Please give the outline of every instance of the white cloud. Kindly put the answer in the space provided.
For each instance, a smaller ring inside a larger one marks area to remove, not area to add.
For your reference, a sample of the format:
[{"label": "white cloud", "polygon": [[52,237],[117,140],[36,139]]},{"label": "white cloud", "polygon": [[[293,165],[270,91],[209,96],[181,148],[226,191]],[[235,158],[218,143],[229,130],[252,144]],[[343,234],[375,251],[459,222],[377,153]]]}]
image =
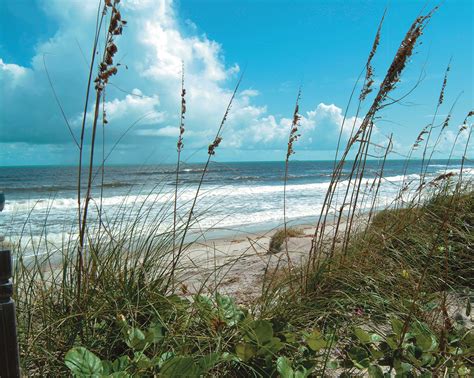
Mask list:
[{"label": "white cloud", "polygon": [[139,130],[138,129],[137,134],[143,136],[154,136],[152,137],[160,136],[177,138],[179,134],[179,129],[178,127],[170,126],[166,126],[158,129],[145,129]]},{"label": "white cloud", "polygon": [[[226,63],[220,43],[198,33],[191,22],[187,22],[190,29],[185,33],[180,29],[173,2],[164,0],[129,0],[122,3],[122,16],[128,23],[122,36],[117,38],[118,55],[121,64],[118,74],[111,79],[111,85],[107,88],[105,106],[108,120],[107,141],[116,141],[138,118],[144,117],[122,142],[138,147],[130,151],[140,157],[150,147],[162,144],[163,150],[173,151],[178,133],[182,61],[185,66],[185,82],[187,102],[185,144],[188,149],[206,146],[213,138],[231,96],[240,68],[236,62]],[[53,36],[35,47],[36,53],[29,68],[0,60],[0,87],[9,89],[2,116],[1,141],[11,145],[15,143],[60,145],[72,142],[59,112],[44,72],[43,61],[44,56],[56,91],[77,136],[82,119],[83,100],[86,88],[88,49],[93,38],[97,1],[80,1],[44,0],[43,6],[48,15],[57,21],[59,28]],[[261,94],[258,90],[244,86],[234,101],[226,126],[222,147],[260,150],[285,150],[291,121],[291,113],[285,118],[269,113],[266,106],[255,105],[254,99]],[[302,135],[294,150],[334,150],[343,117],[342,109],[333,104],[320,103],[312,110],[302,114],[300,130]],[[342,134],[347,138],[353,123],[360,124],[360,119],[348,118]],[[90,105],[88,121],[90,126],[92,108]],[[66,148],[57,151],[71,151]],[[78,46],[84,51],[84,57]]]}]

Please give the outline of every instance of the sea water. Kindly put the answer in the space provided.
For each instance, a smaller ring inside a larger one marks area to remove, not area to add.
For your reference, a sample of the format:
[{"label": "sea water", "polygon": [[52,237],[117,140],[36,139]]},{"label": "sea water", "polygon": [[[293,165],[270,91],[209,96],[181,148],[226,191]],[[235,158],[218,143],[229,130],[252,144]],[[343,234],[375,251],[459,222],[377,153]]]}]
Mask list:
[{"label": "sea water", "polygon": [[[193,232],[207,238],[274,228],[283,225],[283,199],[285,166],[283,162],[243,162],[221,163],[211,163],[205,176],[191,220]],[[58,166],[42,167],[0,167],[0,190],[5,193],[6,200],[5,209],[0,214],[0,233],[11,243],[50,243],[59,247],[77,233],[78,217],[77,185],[78,171],[76,167]],[[100,167],[95,168],[91,200],[89,207],[89,226],[91,230],[97,229],[99,218],[105,228],[122,229],[127,233],[127,225],[138,224],[143,228],[167,233],[173,225],[173,202],[176,179],[175,165],[128,166],[106,166],[103,175]],[[334,167],[334,161],[291,161],[289,167],[286,191],[286,220],[292,224],[315,222],[321,210]],[[403,160],[391,160],[385,162],[381,183],[375,203],[377,209],[389,208],[399,196],[402,186],[409,184],[411,189],[405,191],[413,193],[420,184],[421,161],[411,161],[407,168]],[[202,175],[204,164],[182,164],[179,175],[177,220],[181,225],[187,221],[190,208]],[[372,207],[382,161],[367,161],[361,188],[366,194],[360,196],[360,211]],[[458,175],[462,164],[459,160],[449,162],[445,160],[433,160],[426,167],[428,181],[448,172]],[[352,163],[346,162],[336,197],[342,201]],[[464,177],[474,175],[474,164],[466,161],[463,171]],[[82,187],[81,192],[83,197],[87,188]]]}]

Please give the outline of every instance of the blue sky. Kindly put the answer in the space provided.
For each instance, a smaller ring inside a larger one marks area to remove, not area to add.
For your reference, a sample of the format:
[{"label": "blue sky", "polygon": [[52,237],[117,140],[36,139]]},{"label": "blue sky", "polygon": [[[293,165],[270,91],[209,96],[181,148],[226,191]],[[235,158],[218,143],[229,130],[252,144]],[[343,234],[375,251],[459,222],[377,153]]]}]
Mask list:
[{"label": "blue sky", "polygon": [[[376,83],[382,79],[406,31],[416,16],[437,3],[428,1],[329,0],[325,1],[221,1],[197,0],[177,1],[147,0],[121,0],[121,11],[129,25],[117,42],[122,66],[106,92],[106,110],[110,122],[105,131],[105,150],[108,151],[133,122],[143,117],[124,137],[111,156],[110,163],[170,163],[174,161],[178,121],[181,59],[185,63],[188,112],[186,122],[184,159],[201,162],[206,156],[207,144],[211,141],[240,72],[246,68],[240,92],[232,109],[216,158],[221,161],[244,160],[280,160],[284,158],[289,125],[298,88],[302,84],[301,116],[301,139],[296,143],[294,159],[333,159],[340,124],[352,87],[364,65],[384,8],[388,8],[374,65]],[[81,113],[87,77],[87,61],[93,36],[97,1],[31,0],[1,0],[0,5],[0,165],[73,164],[77,161],[77,152],[56,104],[44,70],[43,56],[74,134],[79,135]],[[432,120],[447,62],[452,58],[452,65],[443,106],[436,121],[441,123],[458,97],[450,125],[441,139],[436,157],[447,157],[461,121],[474,104],[473,2],[469,0],[446,0],[432,18],[394,96],[402,96],[414,86],[421,74],[422,80],[410,96],[401,103],[383,111],[377,123],[376,141],[382,143],[392,131],[395,136],[395,151],[402,154],[406,153],[422,128]],[[351,122],[357,122],[354,103],[348,113]],[[362,107],[361,117],[369,105],[368,100]],[[456,152],[461,154],[463,134]]]}]

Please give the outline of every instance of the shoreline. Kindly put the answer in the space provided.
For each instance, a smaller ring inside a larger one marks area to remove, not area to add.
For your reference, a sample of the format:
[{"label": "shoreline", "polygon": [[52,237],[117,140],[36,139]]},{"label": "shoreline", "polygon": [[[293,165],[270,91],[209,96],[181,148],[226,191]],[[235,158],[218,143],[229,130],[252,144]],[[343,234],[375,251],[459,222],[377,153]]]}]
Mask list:
[{"label": "shoreline", "polygon": [[[271,222],[256,228],[252,225],[238,229],[222,229],[216,228],[204,231],[201,236],[195,235],[194,240],[185,246],[176,271],[177,290],[184,295],[191,295],[199,293],[206,294],[217,291],[224,295],[229,295],[235,298],[236,302],[243,304],[253,302],[262,294],[262,285],[267,274],[279,274],[278,272],[303,266],[309,255],[317,221],[308,222],[308,216],[287,221],[287,228],[300,230],[300,235],[288,237],[288,254],[284,244],[278,252],[269,252],[269,247],[272,236],[277,232],[284,229],[280,222],[275,226]],[[60,251],[57,255],[51,251],[36,255],[43,272],[60,270],[62,265]],[[324,239],[332,240],[335,225],[334,214],[331,214],[327,219]],[[365,223],[366,214],[357,216],[353,225],[355,229]],[[25,255],[22,261],[27,265],[31,263],[31,268],[35,266],[34,255]],[[346,226],[346,219],[342,218],[338,233],[343,233]],[[8,242],[2,242],[0,247],[8,247]],[[14,265],[17,260],[14,254]]]},{"label": "shoreline", "polygon": [[[217,289],[221,294],[233,296],[239,304],[253,302],[262,294],[262,284],[267,273],[278,275],[278,271],[292,269],[303,266],[307,259],[310,251],[316,224],[302,223],[303,224],[287,226],[300,230],[302,235],[288,237],[288,254],[284,245],[278,253],[269,252],[269,246],[271,238],[275,232],[282,229],[282,227],[274,228],[261,232],[249,233],[231,237],[225,237],[194,242],[189,245],[184,252],[180,262],[177,277],[177,282],[182,282],[181,287],[182,294],[211,293]],[[331,218],[326,223],[325,238],[332,238],[335,224]],[[354,230],[365,224],[366,216],[362,215],[358,217],[353,225]],[[346,227],[346,220],[342,219],[339,229],[339,234],[343,233]]]}]

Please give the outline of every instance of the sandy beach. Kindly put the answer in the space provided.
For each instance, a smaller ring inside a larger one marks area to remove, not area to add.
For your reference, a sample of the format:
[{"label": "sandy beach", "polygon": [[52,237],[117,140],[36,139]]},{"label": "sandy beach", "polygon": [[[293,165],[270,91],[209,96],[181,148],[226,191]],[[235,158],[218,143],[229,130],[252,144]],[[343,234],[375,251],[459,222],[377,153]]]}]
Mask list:
[{"label": "sandy beach", "polygon": [[[279,229],[272,229],[261,233],[247,234],[193,243],[188,248],[183,255],[178,276],[178,281],[183,282],[182,289],[183,293],[195,293],[201,290],[205,292],[212,292],[217,288],[219,293],[233,296],[239,304],[251,302],[259,297],[262,291],[263,278],[267,274],[271,274],[280,269],[296,268],[303,265],[309,254],[316,226],[308,224],[302,224],[294,227],[298,230],[300,235],[288,238],[288,254],[284,242],[280,252],[269,252],[271,238]],[[328,223],[326,227],[325,236],[331,235],[334,231],[333,223]],[[340,222],[339,233],[344,232],[346,222]],[[356,223],[361,226],[363,218],[359,218]]]}]

